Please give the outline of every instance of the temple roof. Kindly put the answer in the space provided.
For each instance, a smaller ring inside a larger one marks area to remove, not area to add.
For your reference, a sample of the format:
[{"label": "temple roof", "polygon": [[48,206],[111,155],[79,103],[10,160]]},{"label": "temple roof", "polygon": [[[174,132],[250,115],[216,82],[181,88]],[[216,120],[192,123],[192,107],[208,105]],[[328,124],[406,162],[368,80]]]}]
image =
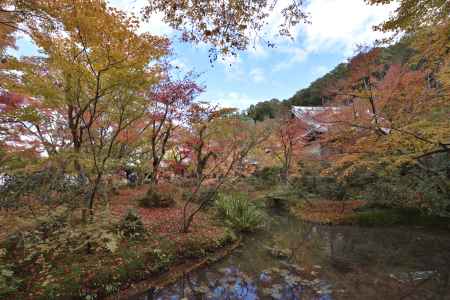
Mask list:
[{"label": "temple roof", "polygon": [[327,107],[319,106],[321,107],[299,106],[292,106],[291,110],[295,117],[299,119],[309,126],[311,131],[322,133],[328,131],[328,125],[322,122],[318,118],[318,116],[323,113],[329,112],[334,113],[339,112],[341,109],[338,107]]}]

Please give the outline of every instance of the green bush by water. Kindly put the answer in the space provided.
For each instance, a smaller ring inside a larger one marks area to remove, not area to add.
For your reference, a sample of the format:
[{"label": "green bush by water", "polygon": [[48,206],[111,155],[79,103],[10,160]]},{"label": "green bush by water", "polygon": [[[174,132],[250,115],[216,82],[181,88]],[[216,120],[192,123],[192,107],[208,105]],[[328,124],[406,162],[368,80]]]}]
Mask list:
[{"label": "green bush by water", "polygon": [[247,232],[252,231],[258,228],[263,223],[264,217],[262,212],[252,203],[248,199],[245,195],[228,195],[220,194],[216,200],[215,205],[218,211],[219,215],[225,222],[229,226],[238,231],[243,232]]},{"label": "green bush by water", "polygon": [[415,226],[425,226],[448,227],[450,223],[450,219],[424,213],[417,209],[407,209],[403,208],[391,209],[372,209],[368,208],[358,212],[351,219],[352,223],[364,226],[404,225]]},{"label": "green bush by water", "polygon": [[275,166],[273,167],[265,167],[261,169],[256,171],[253,175],[247,178],[247,181],[252,185],[263,188],[268,188],[266,187],[271,186],[279,184],[280,182],[281,167]]}]

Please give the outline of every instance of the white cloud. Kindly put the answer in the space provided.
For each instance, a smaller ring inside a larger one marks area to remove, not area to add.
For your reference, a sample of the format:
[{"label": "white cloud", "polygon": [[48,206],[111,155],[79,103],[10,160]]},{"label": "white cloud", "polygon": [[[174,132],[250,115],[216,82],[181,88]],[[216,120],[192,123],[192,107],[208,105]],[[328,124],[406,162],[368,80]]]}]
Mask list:
[{"label": "white cloud", "polygon": [[[142,22],[138,33],[149,32],[155,35],[162,35],[169,36],[173,34],[174,32],[172,28],[162,20],[162,14],[154,14],[150,17],[150,21]],[[134,14],[138,17],[140,15],[142,8],[144,8],[148,2],[148,0],[135,0],[131,1],[117,0],[109,0],[108,2],[110,6],[121,10],[130,14]]]},{"label": "white cloud", "polygon": [[220,105],[226,107],[232,107],[240,109],[240,110],[248,108],[249,105],[256,102],[255,99],[250,98],[248,95],[236,92],[230,92],[226,94],[225,95],[225,96],[217,100]]},{"label": "white cloud", "polygon": [[[250,37],[251,42],[248,51],[252,56],[257,57],[268,57],[273,48],[269,47],[265,44],[267,42],[274,43],[278,46],[286,42],[287,37],[280,36],[279,31],[281,26],[284,22],[284,18],[282,14],[282,10],[289,6],[293,0],[277,0],[275,6],[272,11],[267,10],[268,16],[265,20],[265,24],[259,34],[255,34],[255,33],[249,30],[247,33]],[[297,26],[291,29],[291,35],[294,37],[298,35],[301,26]],[[264,40],[261,41],[260,37]],[[260,36],[261,32],[263,34]]]},{"label": "white cloud", "polygon": [[200,97],[200,100],[207,101],[211,102],[211,103],[219,105],[221,107],[238,108],[236,109],[242,110],[246,109],[252,104],[256,103],[258,101],[250,97],[244,93],[236,92],[219,92],[212,95],[207,93]]},{"label": "white cloud", "polygon": [[315,67],[314,66],[313,73],[316,77],[319,77],[325,75],[329,70],[329,68],[323,65],[319,65]]},{"label": "white cloud", "polygon": [[265,81],[266,80],[265,75],[265,73],[263,69],[261,68],[255,68],[250,71],[250,76],[252,80],[256,83],[260,83]]},{"label": "white cloud", "polygon": [[304,61],[310,53],[331,52],[351,56],[357,44],[369,44],[385,35],[373,31],[372,27],[387,19],[396,6],[396,4],[385,6],[370,6],[362,0],[310,0],[304,9],[310,16],[311,24],[300,24],[291,30],[294,41],[278,36],[279,25],[284,21],[281,12],[281,8],[286,7],[291,0],[280,0],[274,11],[267,20],[267,24],[264,29],[266,38],[276,42],[276,47],[272,50],[260,45],[257,50],[249,49],[249,53],[257,57],[266,57],[268,52],[272,51],[286,55],[287,59],[276,64],[273,69],[275,72],[287,69],[294,65]]},{"label": "white cloud", "polygon": [[255,57],[265,58],[268,57],[269,53],[267,50],[268,47],[260,43],[255,43],[251,45],[250,45],[247,51],[249,52],[249,54]]},{"label": "white cloud", "polygon": [[307,57],[308,56],[308,52],[304,49],[293,46],[283,46],[278,49],[278,51],[284,54],[288,57],[288,59],[280,62],[275,65],[273,69],[274,72],[276,72],[288,69],[295,64],[303,62]]},{"label": "white cloud", "polygon": [[363,0],[312,0],[307,7],[307,11],[311,14],[311,20],[312,24],[303,26],[298,38],[305,38],[303,43],[307,52],[326,51],[343,52],[347,55],[351,54],[357,44],[374,42],[374,40],[383,36],[382,33],[373,31],[372,26],[380,23],[389,17],[396,5],[380,6],[373,6],[367,5]]},{"label": "white cloud", "polygon": [[225,78],[229,81],[239,81],[244,79],[246,74],[245,74],[243,65],[243,61],[240,55],[227,55],[223,56],[221,55],[218,59],[219,64],[222,65],[224,73],[225,73]]},{"label": "white cloud", "polygon": [[237,65],[242,63],[242,60],[240,56],[238,55],[220,55],[220,56],[217,61],[225,67],[232,67],[233,65]]},{"label": "white cloud", "polygon": [[303,62],[307,57],[308,52],[304,50],[305,49],[294,47],[281,47],[279,50],[279,51],[290,55],[291,57],[291,62],[294,63]]}]

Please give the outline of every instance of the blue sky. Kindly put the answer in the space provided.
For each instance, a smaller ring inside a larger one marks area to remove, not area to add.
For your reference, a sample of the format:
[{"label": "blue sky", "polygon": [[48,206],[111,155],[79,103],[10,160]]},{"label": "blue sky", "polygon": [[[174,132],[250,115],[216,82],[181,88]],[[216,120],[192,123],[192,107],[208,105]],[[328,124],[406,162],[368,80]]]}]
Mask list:
[{"label": "blue sky", "polygon": [[[149,31],[154,34],[165,35],[173,39],[174,56],[170,59],[182,72],[193,71],[200,74],[199,81],[206,86],[206,92],[199,97],[203,100],[243,109],[254,103],[272,98],[285,99],[290,97],[298,90],[307,86],[311,82],[351,56],[357,44],[373,42],[377,38],[381,37],[380,33],[374,32],[371,27],[388,18],[394,6],[368,6],[361,0],[309,0],[306,4],[306,10],[311,16],[311,24],[301,24],[293,30],[294,41],[276,36],[278,26],[282,21],[280,10],[290,0],[278,0],[278,4],[264,29],[265,36],[276,43],[276,48],[269,48],[258,44],[234,57],[221,57],[212,67],[209,62],[207,45],[197,45],[182,43],[175,38],[176,33],[164,23],[158,15],[154,16],[150,22],[142,25],[141,31]],[[145,4],[147,0],[109,0],[111,5],[129,12],[138,12]],[[11,51],[19,55],[31,55],[36,53],[36,49],[25,38],[18,41],[19,51]]]}]

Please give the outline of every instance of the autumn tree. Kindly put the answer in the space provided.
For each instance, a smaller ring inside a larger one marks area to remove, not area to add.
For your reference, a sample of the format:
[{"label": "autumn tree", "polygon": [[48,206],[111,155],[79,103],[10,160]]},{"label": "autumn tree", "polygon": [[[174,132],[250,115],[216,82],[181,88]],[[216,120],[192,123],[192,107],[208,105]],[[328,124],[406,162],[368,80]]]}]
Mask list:
[{"label": "autumn tree", "polygon": [[[327,120],[321,120],[328,123],[331,130],[326,136],[327,147],[336,147],[341,154],[334,158],[333,170],[340,170],[336,176],[350,177],[355,171],[364,169],[373,171],[377,169],[392,172],[406,169],[417,178],[435,188],[442,197],[449,195],[450,187],[445,169],[433,163],[433,159],[449,153],[449,142],[448,95],[443,82],[433,85],[429,84],[429,70],[425,65],[417,66],[412,59],[403,64],[389,64],[381,63],[380,56],[374,56],[374,59],[366,60],[360,54],[350,61],[349,73],[345,81],[341,81],[339,87],[335,89],[331,97],[335,100],[334,104],[341,106],[338,114],[329,115]],[[361,74],[360,70],[367,70]]]},{"label": "autumn tree", "polygon": [[28,163],[37,159],[39,155],[36,146],[39,146],[39,143],[35,143],[32,139],[28,139],[23,135],[27,132],[20,130],[22,126],[8,122],[8,112],[14,111],[24,103],[25,99],[21,96],[2,91],[4,92],[0,92],[0,174],[8,176],[8,172],[17,168],[23,167],[23,165]]},{"label": "autumn tree", "polygon": [[180,126],[186,126],[187,118],[187,113],[195,97],[202,91],[202,87],[197,84],[189,74],[183,80],[174,80],[170,78],[169,70],[165,70],[163,79],[149,90],[146,95],[148,105],[145,109],[144,117],[134,126],[124,131],[121,136],[121,141],[128,150],[121,153],[122,156],[132,156],[135,161],[132,165],[140,165],[139,169],[145,174],[148,169],[150,182],[157,185],[161,162],[165,160],[167,151],[181,142],[174,139],[176,133]]},{"label": "autumn tree", "polygon": [[282,115],[274,122],[270,139],[268,141],[268,148],[271,149],[271,152],[281,164],[281,178],[286,184],[289,180],[290,173],[294,160],[299,157],[300,151],[306,142],[303,137],[307,131],[308,127],[307,125],[302,123],[299,119],[293,116],[289,111],[285,111],[283,115]]},{"label": "autumn tree", "polygon": [[[416,32],[418,29],[432,25],[439,25],[448,22],[448,17],[450,14],[450,3],[445,0],[430,1],[426,0],[402,0],[399,4],[394,13],[391,17],[380,25],[376,27],[378,30],[399,32],[403,31],[410,32]],[[385,5],[395,2],[394,0],[366,0],[364,1],[372,5]]]},{"label": "autumn tree", "polygon": [[[70,2],[60,12],[58,19],[63,28],[33,28],[32,33],[33,39],[45,56],[8,61],[8,70],[6,74],[9,78],[6,88],[27,98],[29,103],[8,114],[9,122],[23,125],[22,130],[27,130],[29,135],[35,135],[46,128],[42,143],[46,147],[48,156],[65,153],[72,163],[82,186],[86,188],[84,206],[92,211],[99,185],[113,153],[116,149],[120,133],[133,125],[144,116],[148,101],[144,96],[146,91],[160,80],[160,69],[156,66],[149,66],[149,62],[157,60],[167,53],[168,41],[164,38],[160,38],[145,34],[135,34],[138,24],[135,19],[126,17],[124,13],[106,7],[105,3],[80,0]],[[56,141],[49,138],[56,135],[59,137]],[[62,133],[55,134],[55,130]]]},{"label": "autumn tree", "polygon": [[380,134],[384,134],[382,129],[377,104],[377,86],[383,77],[385,65],[382,62],[381,58],[382,48],[372,48],[364,46],[360,46],[358,53],[349,61],[347,68],[347,76],[346,76],[325,89],[324,96],[340,102],[345,105],[351,105],[355,117],[359,116],[361,120],[364,119],[373,124],[374,130]]},{"label": "autumn tree", "polygon": [[[292,0],[285,4],[275,0],[237,1],[214,1],[188,2],[157,0],[148,3],[144,11],[144,17],[148,19],[155,13],[162,13],[164,21],[176,29],[181,31],[183,40],[198,43],[202,42],[211,45],[210,55],[212,59],[216,59],[218,54],[234,54],[238,51],[246,49],[257,36],[262,37],[262,32],[269,16],[279,9],[284,20],[279,26],[279,35],[290,36],[291,28],[302,22],[307,22],[307,15],[304,10],[303,0]],[[274,46],[270,41],[265,41],[270,46]]]},{"label": "autumn tree", "polygon": [[[415,62],[420,64],[427,72],[427,79],[429,85],[440,81],[441,89],[448,94],[450,90],[449,75],[450,57],[448,50],[450,42],[450,23],[449,19],[450,11],[450,3],[445,0],[432,1],[422,0],[406,0],[400,2],[394,14],[387,20],[374,28],[380,31],[398,34],[404,33],[409,37],[412,47],[417,50]],[[392,3],[394,0],[366,0],[367,3],[374,5],[383,5]]]},{"label": "autumn tree", "polygon": [[[15,33],[18,31],[27,32],[28,28],[34,25],[38,25],[37,21],[39,20],[47,26],[53,22],[49,13],[51,11],[50,7],[45,5],[46,1],[33,1],[11,0],[2,0],[0,3],[0,55],[4,56],[6,48],[11,47],[15,47]],[[2,59],[6,59],[3,56]]]},{"label": "autumn tree", "polygon": [[[261,124],[256,125],[251,121],[243,119],[231,109],[220,109],[213,105],[205,103],[199,103],[192,106],[190,110],[189,123],[189,133],[185,145],[190,154],[190,160],[193,167],[195,178],[192,193],[186,200],[183,209],[182,231],[187,233],[196,215],[200,211],[212,200],[224,183],[233,178],[233,172],[238,166],[241,161],[258,145],[268,138],[268,130]],[[202,188],[207,186],[209,190],[209,194],[203,197],[199,197]],[[206,182],[210,179],[209,183]]]},{"label": "autumn tree", "polygon": [[150,136],[151,160],[152,167],[151,176],[151,182],[157,183],[158,177],[159,167],[166,154],[168,143],[172,137],[175,130],[186,121],[186,112],[190,107],[192,101],[195,97],[202,89],[196,83],[191,80],[186,80],[174,82],[169,79],[157,85],[150,95],[151,100],[150,115]]}]

